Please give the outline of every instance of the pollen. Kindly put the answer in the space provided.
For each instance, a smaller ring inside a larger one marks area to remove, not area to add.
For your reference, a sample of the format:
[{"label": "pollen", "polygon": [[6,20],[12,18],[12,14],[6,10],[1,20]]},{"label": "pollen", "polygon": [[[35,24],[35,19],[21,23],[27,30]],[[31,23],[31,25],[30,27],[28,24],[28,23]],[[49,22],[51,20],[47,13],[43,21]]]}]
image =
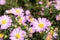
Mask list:
[{"label": "pollen", "polygon": [[18,9],[17,8],[16,13],[20,13],[20,10]]},{"label": "pollen", "polygon": [[20,34],[19,33],[14,36],[18,39],[20,39]]},{"label": "pollen", "polygon": [[39,23],[38,27],[39,26],[41,28],[45,27],[44,26],[44,23]]},{"label": "pollen", "polygon": [[6,20],[2,20],[1,24],[2,22],[2,26],[3,25],[7,23]]}]

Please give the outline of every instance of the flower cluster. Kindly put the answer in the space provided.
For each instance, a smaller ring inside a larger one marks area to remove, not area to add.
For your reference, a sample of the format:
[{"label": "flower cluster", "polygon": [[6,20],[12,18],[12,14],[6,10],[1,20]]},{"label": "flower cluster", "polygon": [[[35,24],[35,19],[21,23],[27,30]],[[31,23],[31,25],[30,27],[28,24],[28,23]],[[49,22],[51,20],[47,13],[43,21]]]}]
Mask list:
[{"label": "flower cluster", "polygon": [[[59,15],[60,11],[60,0],[45,0],[47,1],[39,0],[41,1],[37,0],[36,2],[34,2],[31,0],[27,1],[27,0],[26,1],[24,0],[24,3],[23,1],[20,3],[24,4],[22,5],[23,6],[19,5],[19,0],[13,0],[16,2],[12,2],[12,0],[11,1],[10,3],[9,0],[8,1],[6,0],[0,0],[0,4],[2,9],[1,8],[1,13],[4,13],[0,15],[0,40],[59,40],[58,37],[59,39],[58,35],[59,37],[58,32],[59,30],[58,29],[60,25],[59,23],[60,21],[60,13]],[[14,5],[11,7],[7,5],[9,5]],[[27,2],[32,2],[30,3],[25,3]],[[5,8],[3,8],[4,5]]]}]

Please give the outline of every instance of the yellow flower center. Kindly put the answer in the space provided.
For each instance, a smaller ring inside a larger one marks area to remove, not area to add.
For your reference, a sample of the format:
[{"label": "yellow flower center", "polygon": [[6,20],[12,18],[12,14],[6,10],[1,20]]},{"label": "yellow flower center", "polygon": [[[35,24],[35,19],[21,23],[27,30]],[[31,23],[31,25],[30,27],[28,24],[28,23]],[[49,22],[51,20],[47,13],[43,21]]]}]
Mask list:
[{"label": "yellow flower center", "polygon": [[16,13],[20,13],[20,10],[18,9],[16,9]]},{"label": "yellow flower center", "polygon": [[3,38],[4,34],[0,33],[0,38]]},{"label": "yellow flower center", "polygon": [[41,28],[45,27],[44,26],[44,23],[40,23],[38,26]]},{"label": "yellow flower center", "polygon": [[20,34],[19,33],[14,36],[18,39],[20,39]]},{"label": "yellow flower center", "polygon": [[1,24],[2,22],[2,26],[3,25],[7,23],[6,20],[2,20]]}]

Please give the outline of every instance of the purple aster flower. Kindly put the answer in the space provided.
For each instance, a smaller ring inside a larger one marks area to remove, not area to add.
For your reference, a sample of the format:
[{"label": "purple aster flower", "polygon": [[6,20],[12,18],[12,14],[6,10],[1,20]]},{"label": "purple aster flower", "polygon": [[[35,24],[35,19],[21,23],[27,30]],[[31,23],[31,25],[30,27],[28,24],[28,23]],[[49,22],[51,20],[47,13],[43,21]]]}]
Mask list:
[{"label": "purple aster flower", "polygon": [[60,10],[60,5],[54,5],[54,7],[58,10]]},{"label": "purple aster flower", "polygon": [[6,1],[7,0],[0,0],[0,5],[5,5]]},{"label": "purple aster flower", "polygon": [[21,8],[13,8],[11,9],[13,14],[15,15],[22,16],[25,14],[23,12],[25,11]]},{"label": "purple aster flower", "polygon": [[57,10],[60,10],[60,0],[56,0],[57,5],[56,3],[54,6]]},{"label": "purple aster flower", "polygon": [[58,39],[58,29],[57,26],[54,30],[53,38],[54,37],[56,39]]},{"label": "purple aster flower", "polygon": [[30,11],[28,10],[26,10],[25,13],[27,15],[31,15]]},{"label": "purple aster flower", "polygon": [[49,20],[45,18],[38,18],[38,20],[36,20],[36,21],[32,23],[34,28],[35,28],[37,32],[41,32],[46,30],[47,28],[47,31],[50,25],[51,27],[51,24]]},{"label": "purple aster flower", "polygon": [[26,32],[20,29],[20,27],[16,28],[10,33],[10,39],[13,40],[24,40],[25,35],[26,37]]},{"label": "purple aster flower", "polygon": [[58,36],[58,34],[54,32],[53,36],[56,40]]},{"label": "purple aster flower", "polygon": [[56,19],[57,21],[60,20],[60,14],[56,16]]},{"label": "purple aster flower", "polygon": [[0,21],[1,29],[6,29],[11,26],[12,20],[9,16],[5,15],[4,15],[0,17]]},{"label": "purple aster flower", "polygon": [[25,14],[23,12],[25,11],[21,8],[13,8],[9,10],[6,10],[7,15],[9,13],[15,14],[13,15],[17,16],[15,15],[19,16],[23,16]]},{"label": "purple aster flower", "polygon": [[55,0],[58,6],[60,4],[60,0]]}]

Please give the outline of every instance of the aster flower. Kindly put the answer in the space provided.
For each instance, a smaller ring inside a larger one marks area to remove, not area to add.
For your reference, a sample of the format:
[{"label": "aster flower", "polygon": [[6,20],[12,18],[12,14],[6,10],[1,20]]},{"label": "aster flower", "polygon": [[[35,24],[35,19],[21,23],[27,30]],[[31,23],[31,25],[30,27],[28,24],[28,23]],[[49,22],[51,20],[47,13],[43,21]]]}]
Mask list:
[{"label": "aster flower", "polygon": [[32,23],[33,25],[34,28],[35,26],[36,31],[39,32],[45,31],[47,28],[47,31],[50,25],[51,27],[51,24],[49,20],[45,18],[38,18],[38,20]]},{"label": "aster flower", "polygon": [[59,4],[60,6],[60,0],[55,0],[58,6]]},{"label": "aster flower", "polygon": [[18,27],[19,28],[15,28],[10,34],[10,39],[13,40],[24,40],[24,38],[26,34],[26,32],[22,30]]},{"label": "aster flower", "polygon": [[60,5],[54,5],[54,7],[58,10],[60,10]]},{"label": "aster flower", "polygon": [[60,19],[60,14],[56,16],[56,20],[59,21]]},{"label": "aster flower", "polygon": [[21,8],[12,8],[11,10],[14,15],[23,16],[25,14],[23,12],[25,11]]},{"label": "aster flower", "polygon": [[54,6],[57,10],[60,10],[60,0],[56,0],[57,5],[56,3]]},{"label": "aster flower", "polygon": [[30,11],[28,9],[27,11],[26,9],[25,14],[29,16],[30,15],[31,15]]},{"label": "aster flower", "polygon": [[56,40],[58,36],[58,35],[55,31],[54,33],[53,36]]},{"label": "aster flower", "polygon": [[6,0],[0,0],[0,5],[5,5],[6,4]]},{"label": "aster flower", "polygon": [[11,26],[12,20],[9,16],[5,15],[4,15],[0,17],[0,21],[1,29],[6,29]]},{"label": "aster flower", "polygon": [[25,11],[21,8],[13,8],[9,10],[6,10],[6,14],[12,13],[13,14],[19,16],[23,16],[25,14],[23,12]]},{"label": "aster flower", "polygon": [[58,39],[58,29],[57,26],[54,30],[54,34],[53,35],[54,39]]}]

